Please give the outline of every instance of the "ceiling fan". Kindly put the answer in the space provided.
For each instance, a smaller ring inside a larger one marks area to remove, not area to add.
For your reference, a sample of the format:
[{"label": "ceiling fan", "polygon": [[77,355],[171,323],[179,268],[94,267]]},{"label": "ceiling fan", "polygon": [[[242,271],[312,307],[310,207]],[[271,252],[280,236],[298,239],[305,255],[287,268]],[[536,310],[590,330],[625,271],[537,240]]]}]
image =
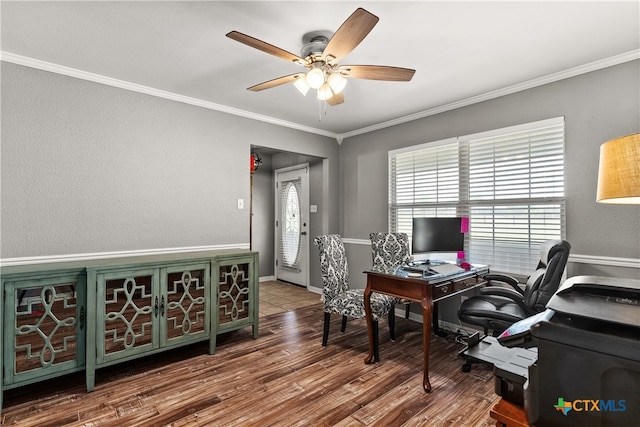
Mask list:
[{"label": "ceiling fan", "polygon": [[295,86],[304,96],[311,87],[317,90],[317,98],[331,105],[337,105],[344,102],[343,90],[347,82],[346,78],[392,81],[410,81],[416,70],[406,68],[374,65],[339,65],[338,62],[347,55],[364,39],[377,23],[380,18],[359,7],[340,27],[333,35],[328,31],[315,31],[307,33],[302,37],[304,45],[299,56],[263,41],[237,31],[231,31],[225,36],[267,53],[302,66],[310,70],[276,78],[250,87],[247,90],[260,91],[293,82]]}]

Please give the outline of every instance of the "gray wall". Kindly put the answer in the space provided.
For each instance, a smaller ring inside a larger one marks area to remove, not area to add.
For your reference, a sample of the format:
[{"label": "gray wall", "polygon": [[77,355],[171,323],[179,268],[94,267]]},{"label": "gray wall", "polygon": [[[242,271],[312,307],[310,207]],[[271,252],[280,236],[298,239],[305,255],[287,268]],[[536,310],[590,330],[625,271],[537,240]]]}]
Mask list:
[{"label": "gray wall", "polygon": [[252,250],[259,252],[260,258],[259,277],[273,276],[274,238],[273,226],[274,222],[274,198],[272,160],[272,156],[261,154],[259,148],[254,148],[261,156],[263,163],[253,174],[252,181],[252,207],[253,211],[251,244]]},{"label": "gray wall", "polygon": [[[342,236],[354,240],[346,249],[350,256],[351,286],[364,288],[365,278],[361,272],[370,267],[370,248],[367,243],[371,231],[386,231],[388,227],[387,198],[387,172],[388,150],[555,117],[564,116],[566,129],[566,209],[567,239],[572,245],[572,254],[596,258],[593,263],[570,263],[567,269],[569,276],[588,274],[640,278],[640,270],[636,268],[597,265],[598,257],[640,259],[640,206],[607,205],[595,203],[599,146],[610,139],[640,131],[640,61],[634,61],[594,72],[392,127],[346,139],[340,148],[341,178]],[[458,303],[452,302],[451,311],[455,312]]]},{"label": "gray wall", "polygon": [[[339,148],[333,139],[69,77],[2,62],[2,116],[0,238],[0,256],[4,258],[249,243],[249,209],[237,210],[236,199],[250,197],[248,158],[251,145],[266,147],[282,153],[254,177],[254,200],[267,208],[259,213],[263,231],[272,220],[272,169],[291,165],[302,160],[311,162],[310,203],[318,205],[318,213],[311,215],[311,236],[338,231],[346,238],[353,286],[364,287],[363,271],[370,266],[369,232],[387,229],[387,152],[392,149],[558,116],[565,116],[567,144],[567,237],[573,246],[573,255],[640,259],[640,208],[633,206],[601,205],[594,202],[599,145],[611,138],[640,131],[639,62],[635,61],[363,135],[347,138]],[[638,269],[575,262],[568,267],[569,275],[594,274],[639,277]],[[262,248],[273,247],[272,242],[253,241],[262,253],[260,275],[272,275],[273,254]],[[310,247],[311,285],[320,286],[316,248]]]},{"label": "gray wall", "polygon": [[[338,145],[333,139],[168,100],[13,64],[2,62],[2,114],[0,242],[0,257],[9,258],[218,245],[248,245],[250,183],[248,162],[251,144],[329,159],[333,173],[328,177],[327,217],[321,220],[338,230]],[[237,209],[237,198],[245,199],[246,209]]]}]

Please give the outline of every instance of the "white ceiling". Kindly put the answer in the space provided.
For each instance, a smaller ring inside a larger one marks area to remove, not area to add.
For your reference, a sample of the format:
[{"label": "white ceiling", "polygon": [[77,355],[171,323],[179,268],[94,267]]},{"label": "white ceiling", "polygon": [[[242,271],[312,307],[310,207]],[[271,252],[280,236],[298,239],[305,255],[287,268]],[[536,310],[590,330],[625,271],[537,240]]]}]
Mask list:
[{"label": "white ceiling", "polygon": [[[33,66],[158,95],[331,136],[344,137],[501,95],[640,57],[640,1],[605,1],[466,2],[456,1],[299,1],[295,2],[195,1],[158,2],[136,1],[1,2],[1,47],[3,60]],[[321,110],[311,91],[305,98],[290,84],[255,93],[246,90],[248,86],[305,69],[225,37],[226,32],[237,30],[299,55],[302,34],[319,29],[335,31],[356,8],[361,6],[381,19],[368,36],[340,64],[389,65],[417,69],[412,82],[389,82],[350,79],[344,92],[345,104]]]}]

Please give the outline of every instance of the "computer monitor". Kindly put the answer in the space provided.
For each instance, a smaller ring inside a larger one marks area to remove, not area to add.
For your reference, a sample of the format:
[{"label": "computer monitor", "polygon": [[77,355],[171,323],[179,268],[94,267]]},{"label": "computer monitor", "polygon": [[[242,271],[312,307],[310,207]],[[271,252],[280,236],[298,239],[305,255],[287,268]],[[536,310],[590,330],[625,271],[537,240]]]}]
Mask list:
[{"label": "computer monitor", "polygon": [[450,218],[420,217],[413,218],[412,239],[412,254],[420,254],[438,252],[459,252],[464,251],[464,234],[462,231],[462,218],[458,217]]}]

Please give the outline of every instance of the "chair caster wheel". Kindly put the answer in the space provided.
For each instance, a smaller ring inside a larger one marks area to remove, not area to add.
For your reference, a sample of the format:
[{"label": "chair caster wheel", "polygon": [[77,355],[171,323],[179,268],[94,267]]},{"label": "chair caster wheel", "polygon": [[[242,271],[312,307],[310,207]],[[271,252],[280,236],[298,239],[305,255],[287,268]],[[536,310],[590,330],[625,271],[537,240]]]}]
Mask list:
[{"label": "chair caster wheel", "polygon": [[462,372],[466,372],[467,373],[471,371],[471,364],[469,363],[464,363],[461,368]]}]

